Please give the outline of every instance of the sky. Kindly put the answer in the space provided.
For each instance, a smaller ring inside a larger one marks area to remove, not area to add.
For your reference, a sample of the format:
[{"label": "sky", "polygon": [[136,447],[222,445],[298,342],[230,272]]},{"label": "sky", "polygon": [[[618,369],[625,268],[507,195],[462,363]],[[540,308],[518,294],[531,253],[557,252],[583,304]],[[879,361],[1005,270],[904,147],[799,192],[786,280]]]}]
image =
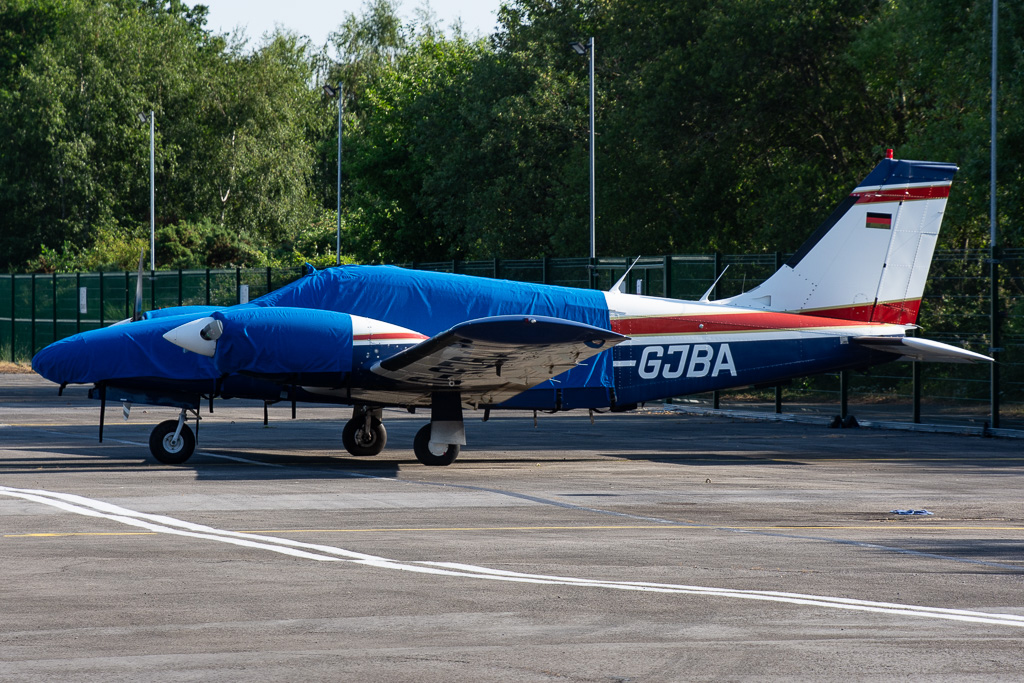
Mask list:
[{"label": "sky", "polygon": [[[279,24],[311,39],[315,46],[326,42],[328,34],[337,29],[347,14],[361,14],[366,0],[190,0],[188,4],[205,4],[209,9],[207,28],[220,33],[229,33],[237,27],[243,28],[252,45],[265,33],[271,31]],[[430,0],[429,8],[444,27],[448,28],[461,17],[464,34],[486,36],[494,32],[497,24],[497,10],[502,0]],[[415,10],[423,6],[427,0],[401,0],[399,14],[406,20],[413,18]]]}]

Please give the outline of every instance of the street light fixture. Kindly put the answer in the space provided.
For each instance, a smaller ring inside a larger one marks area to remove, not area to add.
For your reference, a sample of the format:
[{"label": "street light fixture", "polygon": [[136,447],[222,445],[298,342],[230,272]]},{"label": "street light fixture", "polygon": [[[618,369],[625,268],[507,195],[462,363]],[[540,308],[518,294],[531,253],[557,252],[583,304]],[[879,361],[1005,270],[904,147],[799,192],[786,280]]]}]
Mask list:
[{"label": "street light fixture", "polygon": [[570,43],[570,48],[579,56],[587,55],[589,64],[589,150],[590,184],[590,259],[594,259],[596,254],[595,245],[595,115],[595,85],[594,72],[595,50],[594,39],[592,36],[585,44],[577,41]]},{"label": "street light fixture", "polygon": [[323,89],[328,98],[338,97],[338,136],[337,159],[337,219],[336,242],[336,265],[340,266],[340,257],[341,209],[341,178],[342,172],[341,168],[342,154],[342,116],[343,110],[342,83],[339,81],[336,89],[328,84],[323,84]]},{"label": "street light fixture", "polygon": [[139,121],[144,124],[148,121],[150,125],[150,270],[155,272],[155,120],[154,111],[151,110],[148,116],[142,112],[137,114]]}]

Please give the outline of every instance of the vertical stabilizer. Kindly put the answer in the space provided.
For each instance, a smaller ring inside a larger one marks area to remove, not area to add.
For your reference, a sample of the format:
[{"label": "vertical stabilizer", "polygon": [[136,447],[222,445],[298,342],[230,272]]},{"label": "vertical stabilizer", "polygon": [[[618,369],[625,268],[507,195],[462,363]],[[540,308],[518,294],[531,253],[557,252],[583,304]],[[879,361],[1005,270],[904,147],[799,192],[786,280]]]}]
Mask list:
[{"label": "vertical stabilizer", "polygon": [[779,270],[761,285],[743,294],[716,302],[722,304],[817,315],[850,320],[913,324],[916,319],[956,166],[946,163],[884,159],[834,211],[829,217]]}]

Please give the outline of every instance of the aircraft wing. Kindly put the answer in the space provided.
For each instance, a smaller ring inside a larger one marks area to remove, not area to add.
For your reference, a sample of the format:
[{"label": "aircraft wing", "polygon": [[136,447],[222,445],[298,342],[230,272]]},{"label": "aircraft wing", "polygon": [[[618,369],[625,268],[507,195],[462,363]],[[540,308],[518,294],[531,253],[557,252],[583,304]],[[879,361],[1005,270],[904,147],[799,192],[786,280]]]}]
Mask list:
[{"label": "aircraft wing", "polygon": [[912,337],[866,336],[852,337],[854,343],[874,349],[896,354],[906,360],[958,363],[993,362],[992,358],[984,355],[932,340]]},{"label": "aircraft wing", "polygon": [[563,319],[538,316],[497,316],[465,322],[379,362],[372,367],[373,373],[392,380],[408,389],[432,391],[458,391],[483,403],[500,402],[569,370],[628,338],[608,330]]}]

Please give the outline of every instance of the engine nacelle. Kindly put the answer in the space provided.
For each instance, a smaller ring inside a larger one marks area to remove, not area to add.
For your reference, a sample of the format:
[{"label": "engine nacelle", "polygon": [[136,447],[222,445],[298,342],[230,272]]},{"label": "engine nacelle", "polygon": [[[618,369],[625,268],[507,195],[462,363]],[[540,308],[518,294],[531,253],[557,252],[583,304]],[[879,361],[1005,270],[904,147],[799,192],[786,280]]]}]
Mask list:
[{"label": "engine nacelle", "polygon": [[337,384],[346,374],[426,339],[424,335],[381,321],[331,311],[282,307],[241,307],[222,310],[169,331],[163,338],[185,349],[210,357],[220,374],[242,374],[307,383]]}]

